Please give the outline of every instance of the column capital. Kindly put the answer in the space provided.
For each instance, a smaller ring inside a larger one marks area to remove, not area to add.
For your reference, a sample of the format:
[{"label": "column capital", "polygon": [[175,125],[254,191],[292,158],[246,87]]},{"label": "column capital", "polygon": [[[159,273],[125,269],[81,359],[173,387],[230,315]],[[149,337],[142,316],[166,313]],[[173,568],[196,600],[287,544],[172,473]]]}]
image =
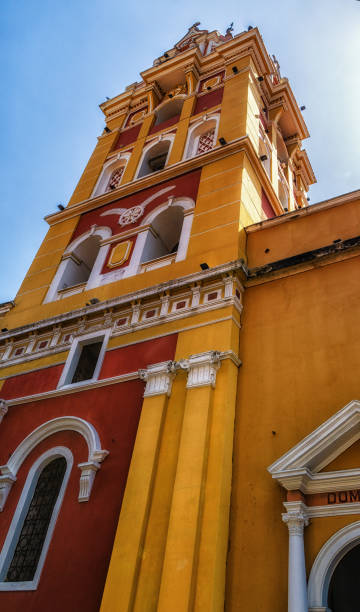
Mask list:
[{"label": "column capital", "polygon": [[8,404],[5,399],[0,399],[0,423],[5,415],[7,414],[8,410]]},{"label": "column capital", "polygon": [[285,524],[287,524],[289,532],[289,535],[303,535],[304,527],[309,524],[309,519],[307,513],[305,504],[302,502],[289,502],[284,504],[288,512],[282,514],[282,519]]},{"label": "column capital", "polygon": [[208,351],[202,353],[191,355],[188,359],[180,360],[178,363],[178,367],[188,371],[187,388],[192,388],[206,386],[210,385],[214,388],[215,387],[217,371],[221,365],[220,358],[221,354],[220,351]]},{"label": "column capital", "polygon": [[176,368],[174,361],[166,361],[150,365],[145,369],[140,369],[139,372],[140,379],[146,382],[144,397],[155,396],[163,394],[170,396],[171,392],[172,382],[175,376]]}]

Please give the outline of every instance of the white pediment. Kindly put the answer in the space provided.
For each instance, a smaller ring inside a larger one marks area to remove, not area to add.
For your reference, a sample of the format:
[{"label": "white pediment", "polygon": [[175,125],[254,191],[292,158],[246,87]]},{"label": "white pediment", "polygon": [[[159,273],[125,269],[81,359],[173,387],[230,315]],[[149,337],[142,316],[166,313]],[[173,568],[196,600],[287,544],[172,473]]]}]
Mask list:
[{"label": "white pediment", "polygon": [[305,493],[315,493],[356,488],[360,488],[360,468],[328,472],[321,472],[322,469],[342,453],[360,438],[360,401],[353,400],[311,433],[289,451],[271,465],[268,469],[273,478],[277,480],[286,490],[299,490]]}]

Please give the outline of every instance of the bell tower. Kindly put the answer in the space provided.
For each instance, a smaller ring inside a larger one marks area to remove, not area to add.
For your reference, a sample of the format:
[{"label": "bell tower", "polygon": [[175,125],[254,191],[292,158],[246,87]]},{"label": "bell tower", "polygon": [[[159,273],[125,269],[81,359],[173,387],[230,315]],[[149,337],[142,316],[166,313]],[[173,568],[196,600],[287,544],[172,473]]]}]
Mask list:
[{"label": "bell tower", "polygon": [[[18,609],[20,591],[6,579],[16,541],[14,534],[21,532],[21,493],[32,467],[49,448],[70,448],[69,453],[57,450],[67,463],[63,505],[53,532],[52,546],[41,556],[43,569],[36,586],[39,612],[48,610],[48,593],[57,588],[59,610],[67,606],[72,593],[79,610],[109,612],[224,610],[234,427],[239,360],[239,339],[247,256],[245,227],[307,207],[307,189],[316,180],[302,143],[309,133],[288,81],[281,76],[278,62],[269,56],[257,27],[233,36],[231,26],[224,34],[199,28],[198,22],[120,94],[100,105],[106,125],[66,208],[45,218],[50,228],[13,302],[1,305],[0,364],[2,370],[0,388],[6,410],[0,429],[3,497],[3,542],[10,543],[0,565],[0,601],[9,612]],[[68,567],[63,541],[74,541],[72,558],[81,568],[75,581]],[[24,463],[6,463],[20,445],[25,443]],[[90,541],[87,564],[82,563],[84,541]],[[80,494],[74,493],[79,478],[71,453],[80,467]],[[56,565],[59,584],[49,570]]]}]

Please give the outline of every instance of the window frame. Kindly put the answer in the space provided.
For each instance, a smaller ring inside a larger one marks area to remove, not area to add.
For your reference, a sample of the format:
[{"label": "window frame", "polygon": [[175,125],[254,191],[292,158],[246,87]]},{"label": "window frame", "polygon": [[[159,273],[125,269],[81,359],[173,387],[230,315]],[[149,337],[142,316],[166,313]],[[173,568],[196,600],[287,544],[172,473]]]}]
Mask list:
[{"label": "window frame", "polygon": [[[111,330],[109,329],[101,332],[97,331],[93,332],[77,337],[74,339],[58,383],[57,388],[73,388],[91,383],[98,379],[104,358],[109,337],[110,337]],[[71,381],[77,366],[81,351],[83,346],[87,344],[91,344],[102,340],[102,345],[92,378],[85,380],[72,383]]]},{"label": "window frame", "polygon": [[[57,520],[59,514],[74,461],[72,452],[68,448],[61,446],[57,446],[46,451],[39,457],[35,461],[30,468],[12,520],[2,549],[0,555],[0,591],[28,591],[37,589]],[[19,536],[31,502],[40,474],[47,464],[59,457],[64,457],[66,461],[67,465],[64,476],[52,514],[34,577],[32,581],[6,582],[4,580],[14,554],[18,541]]]}]

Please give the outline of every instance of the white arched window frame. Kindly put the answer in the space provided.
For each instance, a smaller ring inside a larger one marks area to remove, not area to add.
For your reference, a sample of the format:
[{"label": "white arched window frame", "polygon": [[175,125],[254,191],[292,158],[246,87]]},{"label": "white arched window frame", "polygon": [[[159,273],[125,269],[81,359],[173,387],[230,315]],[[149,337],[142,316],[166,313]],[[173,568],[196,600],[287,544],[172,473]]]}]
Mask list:
[{"label": "white arched window frame", "polygon": [[198,121],[189,127],[184,153],[183,159],[187,159],[196,156],[200,138],[205,134],[212,129],[214,129],[213,145],[212,149],[216,147],[220,115],[218,114],[211,115],[204,115],[201,120]]},{"label": "white arched window frame", "polygon": [[158,206],[145,217],[142,224],[143,228],[139,231],[129,266],[125,271],[124,276],[131,276],[137,274],[140,270],[143,251],[148,237],[149,232],[151,232],[150,226],[156,217],[171,206],[179,206],[183,208],[184,212],[184,218],[178,248],[174,258],[176,262],[184,260],[186,257],[193,219],[195,203],[191,198],[185,197],[172,198],[170,197],[167,202]]},{"label": "white arched window frame", "polygon": [[[65,447],[59,446],[50,449],[42,454],[33,464],[30,469],[27,477],[18,503],[6,538],[0,556],[0,591],[36,590],[39,582],[41,573],[46,557],[63,499],[73,463],[73,456],[70,450]],[[51,517],[34,577],[32,581],[16,582],[4,582],[5,578],[16,548],[22,527],[25,519],[40,475],[43,470],[50,462],[59,457],[64,457],[67,465],[63,479]]]},{"label": "white arched window frame", "polygon": [[81,502],[89,500],[92,487],[96,472],[100,467],[100,463],[107,457],[108,451],[102,449],[99,436],[96,430],[92,424],[79,417],[71,416],[63,416],[51,420],[44,423],[31,432],[18,446],[9,458],[7,464],[0,466],[0,512],[4,508],[7,498],[12,486],[16,481],[16,475],[22,464],[31,451],[41,442],[53,434],[63,431],[74,431],[80,434],[85,439],[88,449],[88,460],[77,465],[81,471],[78,500]]},{"label": "white arched window frame", "polygon": [[118,169],[123,168],[125,172],[126,166],[131,154],[129,153],[119,153],[117,156],[109,160],[105,163],[92,193],[91,197],[95,197],[104,193],[108,191],[108,185],[112,175]]},{"label": "white arched window frame", "polygon": [[161,142],[169,142],[169,147],[167,152],[167,156],[165,164],[166,165],[170,155],[175,136],[172,132],[168,134],[163,134],[154,139],[152,139],[149,143],[144,146],[142,154],[135,175],[135,179],[140,178],[147,176],[152,173],[144,175],[138,176],[141,171],[143,163],[146,157],[150,159],[151,150],[157,145]]},{"label": "white arched window frame", "polygon": [[[67,268],[69,258],[71,258],[72,254],[81,244],[83,242],[92,236],[98,236],[102,240],[106,240],[112,236],[112,230],[108,227],[98,227],[94,226],[92,229],[75,239],[67,248],[64,253],[62,260],[52,281],[44,301],[44,303],[50,302],[59,298],[59,287]],[[89,277],[86,283],[85,290],[93,288],[99,285],[101,281],[101,271],[106,259],[111,244],[100,245],[100,247]],[[84,290],[80,287],[80,291]]]},{"label": "white arched window frame", "polygon": [[360,520],[345,527],[334,534],[323,546],[317,556],[311,570],[308,583],[308,590],[309,612],[327,612],[328,594],[331,578],[337,565],[346,554],[353,548],[360,543]]}]

